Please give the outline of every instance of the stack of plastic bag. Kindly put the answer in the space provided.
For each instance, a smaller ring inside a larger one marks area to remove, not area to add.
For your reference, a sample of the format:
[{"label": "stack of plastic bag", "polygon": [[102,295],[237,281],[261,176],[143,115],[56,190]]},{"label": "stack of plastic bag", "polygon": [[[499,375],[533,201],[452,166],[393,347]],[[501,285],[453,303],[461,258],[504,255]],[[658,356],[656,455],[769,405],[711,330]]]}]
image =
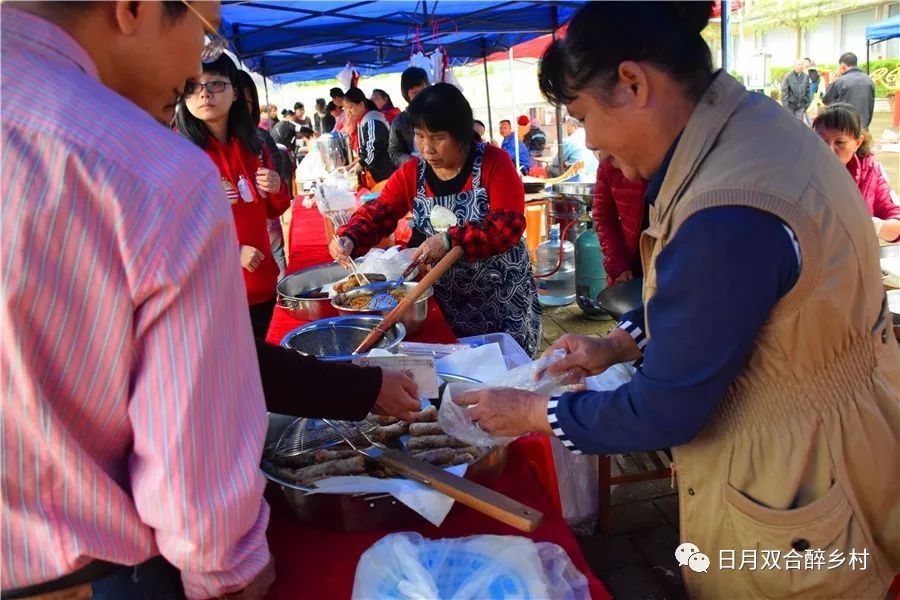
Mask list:
[{"label": "stack of plastic bag", "polygon": [[482,535],[463,538],[428,540],[416,533],[396,533],[382,538],[360,557],[355,576],[352,597],[356,600],[398,599],[421,600],[427,599],[460,600],[477,598],[488,600],[524,599],[585,600],[590,598],[588,581],[574,566],[564,550],[551,542],[535,543],[526,538],[515,536]]}]

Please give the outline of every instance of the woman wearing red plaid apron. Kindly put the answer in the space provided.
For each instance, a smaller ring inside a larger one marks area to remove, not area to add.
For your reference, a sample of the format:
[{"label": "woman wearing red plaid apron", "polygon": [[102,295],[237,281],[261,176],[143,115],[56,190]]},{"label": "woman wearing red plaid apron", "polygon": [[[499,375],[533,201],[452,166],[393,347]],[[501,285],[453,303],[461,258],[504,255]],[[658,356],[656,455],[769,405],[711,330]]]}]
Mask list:
[{"label": "woman wearing red plaid apron", "polygon": [[504,151],[486,144],[475,143],[471,108],[458,89],[448,84],[437,84],[422,91],[409,107],[408,112],[420,156],[404,163],[389,179],[380,197],[357,210],[350,222],[338,231],[339,238],[329,246],[333,257],[341,262],[363,254],[383,237],[394,230],[398,221],[411,212],[413,229],[424,239],[416,256],[428,263],[439,261],[454,245],[464,249],[464,256],[434,284],[435,296],[454,333],[460,337],[499,332],[509,333],[530,355],[538,350],[541,338],[541,312],[529,257],[522,237],[525,227],[523,186],[514,166]]}]

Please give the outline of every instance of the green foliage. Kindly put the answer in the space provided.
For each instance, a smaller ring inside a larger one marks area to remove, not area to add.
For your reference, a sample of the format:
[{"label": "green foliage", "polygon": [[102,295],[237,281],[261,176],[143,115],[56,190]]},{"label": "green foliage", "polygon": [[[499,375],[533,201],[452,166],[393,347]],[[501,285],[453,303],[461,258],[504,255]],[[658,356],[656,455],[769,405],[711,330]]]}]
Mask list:
[{"label": "green foliage", "polygon": [[[880,68],[885,68],[889,73],[900,67],[900,59],[882,59],[871,61],[871,70],[873,73]],[[780,83],[788,72],[792,70],[792,66],[785,67],[772,67],[770,70],[770,80],[774,86],[780,85]],[[886,97],[892,92],[882,79],[876,81],[876,86],[875,91],[876,97]],[[837,71],[837,65],[831,64],[818,64],[816,68],[821,73],[827,71],[834,73]],[[866,72],[866,67],[865,63],[860,63],[859,67],[862,71]]]}]

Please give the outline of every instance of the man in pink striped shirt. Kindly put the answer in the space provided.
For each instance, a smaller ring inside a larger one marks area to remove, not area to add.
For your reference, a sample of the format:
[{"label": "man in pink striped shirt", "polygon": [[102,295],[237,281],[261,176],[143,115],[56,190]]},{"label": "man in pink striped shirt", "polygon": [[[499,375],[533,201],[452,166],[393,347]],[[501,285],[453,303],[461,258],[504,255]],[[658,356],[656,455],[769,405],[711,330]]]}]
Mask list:
[{"label": "man in pink striped shirt", "polygon": [[265,535],[268,516],[258,464],[265,431],[265,408],[247,312],[233,221],[217,172],[204,153],[157,122],[168,123],[185,80],[199,75],[205,29],[218,23],[218,3],[195,2],[2,3],[2,181],[0,283],[0,382],[2,389],[2,597],[28,597],[64,589],[67,598],[108,597],[177,598],[181,585],[165,587],[164,569],[178,568],[186,597],[262,596],[273,576]]}]

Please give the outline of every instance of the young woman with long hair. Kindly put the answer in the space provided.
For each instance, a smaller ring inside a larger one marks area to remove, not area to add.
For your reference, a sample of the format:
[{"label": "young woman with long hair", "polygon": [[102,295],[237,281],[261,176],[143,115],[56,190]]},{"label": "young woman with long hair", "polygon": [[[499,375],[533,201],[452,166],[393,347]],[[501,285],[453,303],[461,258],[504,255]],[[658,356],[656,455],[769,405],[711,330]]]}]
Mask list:
[{"label": "young woman with long hair", "polygon": [[276,284],[279,270],[273,256],[266,223],[267,219],[277,218],[288,208],[290,201],[289,189],[275,170],[272,157],[259,140],[240,82],[237,68],[228,56],[224,55],[214,62],[203,64],[203,75],[186,83],[184,96],[179,102],[176,118],[176,129],[185,137],[204,149],[219,169],[223,187],[231,205],[240,246],[240,255],[254,335],[265,337],[274,309]]}]

